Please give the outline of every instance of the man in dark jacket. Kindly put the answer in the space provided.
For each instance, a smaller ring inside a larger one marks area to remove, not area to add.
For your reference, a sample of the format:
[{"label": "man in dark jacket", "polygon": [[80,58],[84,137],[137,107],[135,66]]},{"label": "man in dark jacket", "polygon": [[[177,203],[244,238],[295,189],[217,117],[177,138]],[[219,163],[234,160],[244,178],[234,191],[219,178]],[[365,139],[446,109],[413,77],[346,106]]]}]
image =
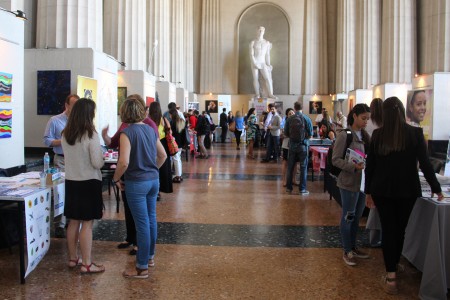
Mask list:
[{"label": "man in dark jacket", "polygon": [[221,142],[224,143],[225,143],[228,130],[228,123],[227,119],[226,108],[223,108],[223,112],[220,115],[219,125],[220,125],[222,131],[221,132]]}]

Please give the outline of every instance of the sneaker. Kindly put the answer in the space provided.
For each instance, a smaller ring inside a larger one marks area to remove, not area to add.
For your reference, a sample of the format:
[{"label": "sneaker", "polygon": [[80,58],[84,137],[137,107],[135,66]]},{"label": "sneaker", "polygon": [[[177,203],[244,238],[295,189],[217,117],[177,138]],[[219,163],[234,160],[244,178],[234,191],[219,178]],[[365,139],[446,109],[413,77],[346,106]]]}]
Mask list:
[{"label": "sneaker", "polygon": [[388,294],[392,295],[396,295],[398,294],[398,290],[396,280],[395,278],[388,278],[386,274],[385,276],[382,276],[382,280],[381,283],[384,291]]},{"label": "sneaker", "polygon": [[352,251],[351,251],[354,257],[362,259],[368,259],[369,257],[369,255],[367,253],[363,252],[356,248],[353,248]]},{"label": "sneaker", "polygon": [[287,187],[286,191],[288,194],[292,194],[292,189],[288,189]]},{"label": "sneaker", "polygon": [[355,266],[356,264],[356,262],[354,256],[353,251],[351,251],[347,253],[344,252],[343,257],[343,259],[346,264],[350,266]]},{"label": "sneaker", "polygon": [[300,195],[309,195],[309,191],[305,190],[301,191],[300,190]]}]

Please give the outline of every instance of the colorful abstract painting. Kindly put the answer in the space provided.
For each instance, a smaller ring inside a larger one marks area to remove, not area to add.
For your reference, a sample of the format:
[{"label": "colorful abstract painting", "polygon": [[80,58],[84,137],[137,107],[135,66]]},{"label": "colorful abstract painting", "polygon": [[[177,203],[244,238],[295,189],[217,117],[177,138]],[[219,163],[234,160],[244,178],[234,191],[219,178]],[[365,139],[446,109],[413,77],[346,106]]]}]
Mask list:
[{"label": "colorful abstract painting", "polygon": [[0,139],[3,138],[11,138],[12,128],[12,110],[10,109],[1,109],[0,107]]},{"label": "colorful abstract painting", "polygon": [[37,71],[37,115],[54,115],[59,114],[64,111],[64,103],[66,98],[71,92],[70,88],[71,84],[71,70],[62,70],[58,71]]},{"label": "colorful abstract painting", "polygon": [[117,108],[118,116],[120,113],[120,108],[125,100],[126,100],[127,96],[127,87],[118,87],[118,97]]},{"label": "colorful abstract painting", "polygon": [[147,95],[146,100],[146,106],[150,106],[151,103],[155,101],[155,98],[151,97],[148,97]]},{"label": "colorful abstract painting", "polygon": [[0,102],[11,102],[12,86],[12,74],[4,73],[0,72]]}]

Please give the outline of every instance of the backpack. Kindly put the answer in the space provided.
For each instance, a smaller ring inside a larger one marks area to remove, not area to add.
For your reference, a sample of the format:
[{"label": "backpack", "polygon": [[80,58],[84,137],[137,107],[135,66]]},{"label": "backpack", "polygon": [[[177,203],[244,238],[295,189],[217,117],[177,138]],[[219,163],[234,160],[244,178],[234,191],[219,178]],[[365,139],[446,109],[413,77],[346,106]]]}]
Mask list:
[{"label": "backpack", "polygon": [[303,142],[307,136],[306,129],[306,122],[303,116],[295,114],[296,115],[293,115],[289,121],[289,137],[290,141],[297,143]]},{"label": "backpack", "polygon": [[[326,168],[330,174],[336,177],[338,177],[342,169],[341,169],[337,167],[332,164],[333,149],[335,144],[335,140],[334,140],[329,148],[327,156],[326,164]],[[347,129],[345,129],[346,135],[347,133],[346,140],[346,146],[342,155],[340,156],[344,159],[345,155],[347,149],[350,145],[353,139],[352,132],[351,130]]]}]

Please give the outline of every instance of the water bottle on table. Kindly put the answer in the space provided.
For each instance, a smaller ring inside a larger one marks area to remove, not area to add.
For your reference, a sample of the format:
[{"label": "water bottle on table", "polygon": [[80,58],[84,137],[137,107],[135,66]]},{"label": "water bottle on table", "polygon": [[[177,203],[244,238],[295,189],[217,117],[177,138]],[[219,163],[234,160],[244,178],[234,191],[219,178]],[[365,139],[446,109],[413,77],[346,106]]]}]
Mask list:
[{"label": "water bottle on table", "polygon": [[43,157],[44,165],[44,172],[47,173],[48,173],[48,171],[50,167],[50,157],[48,153],[49,152],[45,152],[44,159]]}]

